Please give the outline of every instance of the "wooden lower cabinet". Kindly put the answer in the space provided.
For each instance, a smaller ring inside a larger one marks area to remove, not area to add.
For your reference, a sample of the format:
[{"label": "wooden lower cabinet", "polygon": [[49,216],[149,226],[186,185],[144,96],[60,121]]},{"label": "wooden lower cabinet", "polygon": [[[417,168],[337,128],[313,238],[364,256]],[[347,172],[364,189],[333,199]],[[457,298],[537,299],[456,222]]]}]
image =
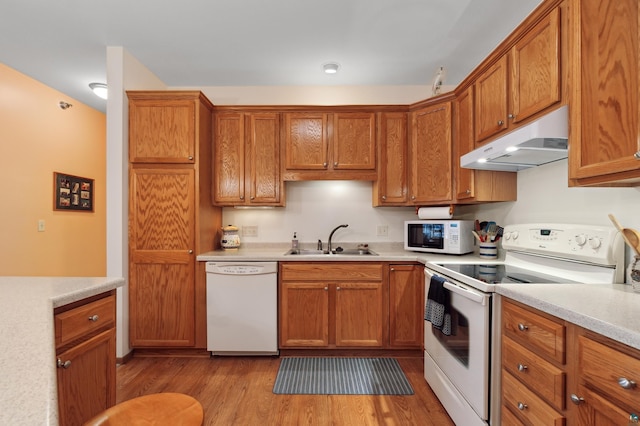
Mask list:
[{"label": "wooden lower cabinet", "polygon": [[87,420],[115,404],[116,400],[116,365],[115,292],[110,292],[97,299],[93,298],[56,309],[54,313],[55,317],[57,379],[58,395],[59,421],[60,426],[83,424]]},{"label": "wooden lower cabinet", "polygon": [[387,327],[388,310],[386,286],[383,281],[382,264],[378,263],[318,262],[280,262],[280,295],[279,300],[280,348],[383,348],[388,334]]},{"label": "wooden lower cabinet", "polygon": [[389,269],[389,348],[402,348],[421,349],[423,344],[424,308],[424,264],[390,264]]},{"label": "wooden lower cabinet", "polygon": [[640,413],[640,391],[635,383],[640,379],[640,351],[596,333],[519,303],[502,298],[502,424],[553,425],[605,426],[634,424]]}]

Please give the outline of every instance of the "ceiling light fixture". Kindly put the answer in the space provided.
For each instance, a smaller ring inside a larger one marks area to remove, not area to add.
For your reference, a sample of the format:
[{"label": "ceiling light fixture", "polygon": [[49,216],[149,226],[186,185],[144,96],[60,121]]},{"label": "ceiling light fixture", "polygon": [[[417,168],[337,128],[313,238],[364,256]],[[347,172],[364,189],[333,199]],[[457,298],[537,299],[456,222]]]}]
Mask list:
[{"label": "ceiling light fixture", "polygon": [[94,93],[98,96],[103,99],[107,99],[108,95],[108,92],[107,85],[103,83],[100,83],[94,82],[89,84],[89,86]]},{"label": "ceiling light fixture", "polygon": [[69,103],[64,101],[60,101],[59,103],[59,107],[64,110],[65,110],[73,106],[73,105]]},{"label": "ceiling light fixture", "polygon": [[323,69],[326,74],[335,74],[337,73],[339,68],[339,64],[335,63],[327,63],[323,65]]}]

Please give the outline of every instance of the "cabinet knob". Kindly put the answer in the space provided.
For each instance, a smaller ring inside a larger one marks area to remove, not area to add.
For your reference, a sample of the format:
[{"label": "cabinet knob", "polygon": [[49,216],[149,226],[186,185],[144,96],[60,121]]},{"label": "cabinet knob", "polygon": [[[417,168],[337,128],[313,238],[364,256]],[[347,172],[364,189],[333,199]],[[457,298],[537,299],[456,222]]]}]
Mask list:
[{"label": "cabinet knob", "polygon": [[336,288],[337,291],[341,290],[341,288],[342,287],[338,286]]},{"label": "cabinet knob", "polygon": [[635,153],[634,156],[635,159],[640,160],[640,151],[639,151]]},{"label": "cabinet knob", "polygon": [[189,250],[188,251],[189,254],[193,254],[193,250],[191,249]]},{"label": "cabinet knob", "polygon": [[59,358],[57,360],[57,367],[60,368],[68,369],[71,365],[71,361],[69,360],[68,360],[64,362]]},{"label": "cabinet knob", "polygon": [[192,156],[188,156],[188,160],[190,160],[190,161],[194,159],[194,157]]},{"label": "cabinet knob", "polygon": [[391,272],[395,271],[395,268],[391,267],[393,268],[390,268],[390,271],[393,271]]},{"label": "cabinet knob", "polygon": [[515,115],[511,113],[509,115],[508,113],[508,118],[510,119],[514,119],[515,117]]},{"label": "cabinet knob", "polygon": [[382,200],[386,200],[386,196],[384,194],[381,198]]},{"label": "cabinet knob", "polygon": [[411,196],[411,199],[414,200],[417,198],[415,196]]},{"label": "cabinet knob", "polygon": [[528,368],[528,366],[522,364],[518,364],[517,369],[518,367],[518,371],[523,372],[527,370]]},{"label": "cabinet knob", "polygon": [[470,188],[469,190],[468,188],[465,192],[466,194],[470,194],[471,192]]},{"label": "cabinet knob", "polygon": [[255,198],[255,196],[251,196],[250,199],[250,200],[254,200]]},{"label": "cabinet knob", "polygon": [[497,126],[501,126],[504,125],[504,121],[502,120],[498,120],[497,124],[499,125]]},{"label": "cabinet knob", "polygon": [[518,409],[522,411],[528,408],[528,405],[525,404],[521,402],[518,402],[517,407]]},{"label": "cabinet knob", "polygon": [[95,315],[93,315],[89,317],[88,318],[89,321],[96,322],[98,321],[99,317],[96,313]]},{"label": "cabinet knob", "polygon": [[524,331],[528,330],[528,326],[525,325],[521,323],[518,324],[518,328],[520,331]]},{"label": "cabinet knob", "polygon": [[328,291],[328,286],[325,286],[324,289],[326,291]]},{"label": "cabinet knob", "polygon": [[636,382],[632,380],[628,380],[627,378],[623,377],[619,378],[618,377],[618,382],[619,386],[625,389],[632,389],[636,387]]},{"label": "cabinet knob", "polygon": [[240,200],[244,200],[244,195],[242,195],[238,198],[240,198]]},{"label": "cabinet knob", "polygon": [[333,166],[336,167],[338,166],[338,162],[334,162]]},{"label": "cabinet knob", "polygon": [[575,394],[571,394],[570,396],[571,402],[575,404],[575,405],[579,405],[583,403],[584,403],[584,398],[580,397]]},{"label": "cabinet knob", "polygon": [[328,165],[328,163],[326,162],[325,163],[324,161],[323,166],[325,169]]},{"label": "cabinet knob", "polygon": [[639,423],[639,421],[640,419],[638,415],[634,413],[631,413],[629,416],[629,423]]}]

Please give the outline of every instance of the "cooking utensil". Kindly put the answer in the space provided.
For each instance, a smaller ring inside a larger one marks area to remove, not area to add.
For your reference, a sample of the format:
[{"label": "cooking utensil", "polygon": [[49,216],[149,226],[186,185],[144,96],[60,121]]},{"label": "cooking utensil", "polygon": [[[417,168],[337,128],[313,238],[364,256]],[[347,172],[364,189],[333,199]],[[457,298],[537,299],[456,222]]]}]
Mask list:
[{"label": "cooking utensil", "polygon": [[483,242],[483,241],[480,235],[475,230],[473,231],[472,232],[472,233],[479,242]]},{"label": "cooking utensil", "polygon": [[616,228],[621,233],[623,238],[627,245],[633,249],[637,256],[640,256],[640,232],[637,231],[630,228],[623,228],[617,220],[613,214],[609,214],[608,216]]}]

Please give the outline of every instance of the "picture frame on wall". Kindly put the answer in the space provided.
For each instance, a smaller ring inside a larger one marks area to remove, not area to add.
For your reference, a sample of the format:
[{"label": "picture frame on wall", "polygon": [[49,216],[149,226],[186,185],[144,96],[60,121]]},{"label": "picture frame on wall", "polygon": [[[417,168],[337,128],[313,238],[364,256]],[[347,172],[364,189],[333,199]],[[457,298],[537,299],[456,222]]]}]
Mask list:
[{"label": "picture frame on wall", "polygon": [[93,179],[55,172],[54,173],[54,210],[64,210],[94,212],[94,181]]}]

